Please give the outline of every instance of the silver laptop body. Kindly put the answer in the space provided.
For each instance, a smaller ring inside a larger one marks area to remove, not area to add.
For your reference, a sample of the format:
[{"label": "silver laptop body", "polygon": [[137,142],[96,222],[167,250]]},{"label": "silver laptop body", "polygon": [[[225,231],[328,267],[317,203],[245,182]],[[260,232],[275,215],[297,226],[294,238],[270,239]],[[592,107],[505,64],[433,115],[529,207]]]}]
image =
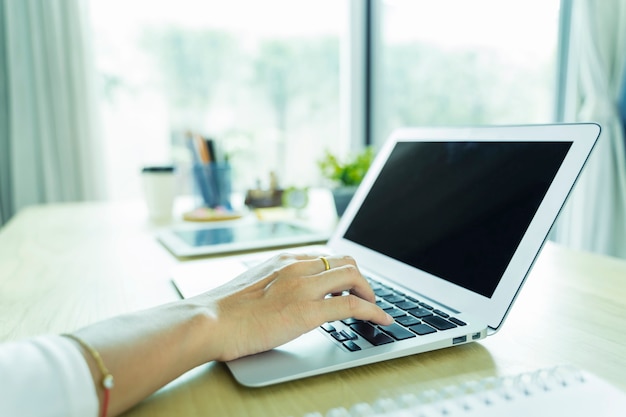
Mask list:
[{"label": "silver laptop body", "polygon": [[[439,128],[405,128],[394,131],[380,151],[324,250],[329,253],[348,254],[355,258],[364,275],[373,280],[381,305],[388,305],[386,300],[404,298],[404,306],[415,307],[404,310],[393,306],[396,315],[408,324],[400,326],[411,334],[389,332],[374,326],[374,332],[365,324],[342,321],[327,324],[273,350],[227,362],[228,367],[238,382],[247,386],[258,387],[476,341],[494,333],[500,328],[600,133],[600,127],[595,124],[561,124],[551,125]],[[378,345],[375,336],[381,334],[394,340]],[[422,334],[427,327],[435,328],[433,332]]]}]

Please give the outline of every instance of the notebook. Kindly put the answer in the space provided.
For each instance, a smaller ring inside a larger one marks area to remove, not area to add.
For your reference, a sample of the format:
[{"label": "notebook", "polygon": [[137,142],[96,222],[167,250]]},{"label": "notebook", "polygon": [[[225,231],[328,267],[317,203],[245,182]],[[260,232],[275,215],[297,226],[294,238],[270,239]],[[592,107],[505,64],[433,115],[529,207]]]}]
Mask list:
[{"label": "notebook", "polygon": [[590,373],[571,366],[561,366],[549,368],[502,377],[490,377],[440,389],[406,393],[393,398],[381,398],[371,402],[359,402],[348,408],[333,408],[323,414],[319,412],[309,413],[303,417],[333,417],[337,416],[354,417],[368,416],[401,417],[415,416],[426,417],[488,417],[492,416],[523,417],[550,417],[557,416],[584,417],[588,416],[605,417],[619,415],[626,405],[626,394],[607,382]]},{"label": "notebook", "polygon": [[[227,366],[240,384],[253,387],[263,386],[471,342],[493,335],[500,329],[556,218],[601,132],[598,124],[578,124],[437,128],[402,128],[393,132],[382,147],[328,242],[323,248],[301,250],[352,255],[374,288],[379,304],[397,320],[393,325],[385,328],[351,320],[329,323],[275,349],[228,362]],[[237,259],[243,269],[255,254]],[[211,268],[212,274],[220,270],[218,261]],[[228,270],[235,270],[230,258]]]}]

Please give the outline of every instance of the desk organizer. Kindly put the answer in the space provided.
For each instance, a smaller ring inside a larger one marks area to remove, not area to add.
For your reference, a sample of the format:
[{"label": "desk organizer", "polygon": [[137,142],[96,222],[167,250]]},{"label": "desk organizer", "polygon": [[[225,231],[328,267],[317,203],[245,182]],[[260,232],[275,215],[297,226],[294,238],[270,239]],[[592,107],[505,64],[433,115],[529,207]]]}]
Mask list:
[{"label": "desk organizer", "polygon": [[194,164],[193,169],[193,175],[197,193],[200,197],[202,202],[202,206],[208,208],[219,208],[227,210],[232,210],[232,206],[230,201],[232,189],[231,170],[231,165],[227,162],[214,162],[206,164]]}]

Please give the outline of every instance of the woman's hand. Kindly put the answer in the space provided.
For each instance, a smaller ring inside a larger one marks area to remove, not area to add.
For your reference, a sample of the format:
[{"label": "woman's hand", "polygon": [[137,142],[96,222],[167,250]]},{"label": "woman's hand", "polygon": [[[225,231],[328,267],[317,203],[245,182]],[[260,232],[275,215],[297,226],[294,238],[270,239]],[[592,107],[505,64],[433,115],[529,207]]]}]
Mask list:
[{"label": "woman's hand", "polygon": [[[352,317],[387,325],[394,320],[376,305],[374,294],[351,257],[327,256],[329,270],[320,256],[306,255],[279,255],[249,270],[222,286],[198,296],[111,318],[73,332],[94,347],[115,379],[115,388],[110,400],[109,415],[117,415],[190,369],[212,360],[225,361],[271,349],[287,342],[317,327],[325,322]],[[86,352],[82,351],[91,370],[95,386],[99,387],[102,376],[92,357]],[[98,390],[102,401],[102,390]]]},{"label": "woman's hand", "polygon": [[385,325],[391,324],[393,319],[375,304],[375,296],[369,285],[360,273],[352,257],[326,256],[330,269],[326,270],[326,265],[319,256],[283,254],[275,257],[247,271],[225,285],[189,300],[193,302],[200,302],[208,306],[214,319],[211,334],[207,335],[209,342],[216,349],[210,349],[216,357],[208,358],[226,361],[271,349],[287,342],[309,331],[326,322],[352,317]]}]

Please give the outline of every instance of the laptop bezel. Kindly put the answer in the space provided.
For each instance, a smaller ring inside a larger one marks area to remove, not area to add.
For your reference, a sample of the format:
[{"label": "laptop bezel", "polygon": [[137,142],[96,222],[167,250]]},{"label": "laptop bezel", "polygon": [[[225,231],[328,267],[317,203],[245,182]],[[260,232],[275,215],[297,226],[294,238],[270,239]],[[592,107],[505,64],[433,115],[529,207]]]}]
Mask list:
[{"label": "laptop bezel", "polygon": [[[368,270],[445,306],[461,312],[469,312],[487,325],[493,333],[500,328],[541,249],[553,224],[566,200],[600,133],[600,126],[593,123],[530,125],[518,126],[402,128],[394,131],[379,151],[375,160],[345,212],[327,245],[335,252],[352,254],[364,269]],[[517,141],[565,141],[573,143],[503,275],[492,297],[488,298],[374,251],[344,238],[345,233],[396,144],[403,141],[439,142],[460,141],[500,142],[504,140]]]}]

